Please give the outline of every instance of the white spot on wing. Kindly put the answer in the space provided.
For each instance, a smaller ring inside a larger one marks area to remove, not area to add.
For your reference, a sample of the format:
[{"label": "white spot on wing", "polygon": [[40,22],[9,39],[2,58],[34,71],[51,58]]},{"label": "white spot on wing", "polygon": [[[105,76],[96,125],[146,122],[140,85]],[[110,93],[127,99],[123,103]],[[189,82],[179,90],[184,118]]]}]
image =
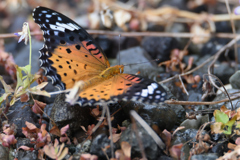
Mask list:
[{"label": "white spot on wing", "polygon": [[53,15],[47,14],[46,13],[46,18],[51,18],[52,16]]},{"label": "white spot on wing", "polygon": [[62,21],[62,18],[60,17],[57,18],[59,19],[57,20]]},{"label": "white spot on wing", "polygon": [[57,22],[56,25],[67,29],[72,31],[76,29],[74,28],[71,26],[70,26],[67,24]]},{"label": "white spot on wing", "polygon": [[160,99],[162,97],[160,95],[156,95],[155,98],[156,99]]},{"label": "white spot on wing", "polygon": [[136,92],[135,95],[140,95],[140,92]]},{"label": "white spot on wing", "polygon": [[160,90],[156,90],[156,93],[159,94],[162,92]]},{"label": "white spot on wing", "polygon": [[80,29],[79,26],[76,25],[71,23],[69,23],[67,24],[77,30]]},{"label": "white spot on wing", "polygon": [[51,24],[49,24],[49,25],[51,29],[60,31],[64,32],[65,30],[65,28]]},{"label": "white spot on wing", "polygon": [[152,83],[151,85],[154,89],[158,88],[158,85],[156,83]]},{"label": "white spot on wing", "polygon": [[59,31],[58,33],[58,31],[54,31],[54,35],[57,36],[58,36]]},{"label": "white spot on wing", "polygon": [[148,89],[143,89],[141,95],[143,97],[147,97],[148,95]]},{"label": "white spot on wing", "polygon": [[149,94],[153,94],[154,93],[154,89],[151,84],[150,86],[149,84],[148,89]]}]

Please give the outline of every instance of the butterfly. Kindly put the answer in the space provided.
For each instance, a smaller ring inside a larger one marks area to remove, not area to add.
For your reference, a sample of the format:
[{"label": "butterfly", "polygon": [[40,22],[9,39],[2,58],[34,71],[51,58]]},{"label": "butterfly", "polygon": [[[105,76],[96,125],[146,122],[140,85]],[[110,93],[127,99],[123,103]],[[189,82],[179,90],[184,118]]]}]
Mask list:
[{"label": "butterfly", "polygon": [[77,23],[60,13],[45,7],[38,7],[33,10],[33,19],[40,27],[43,32],[44,42],[43,48],[40,51],[40,66],[45,70],[45,74],[51,79],[53,84],[62,90],[68,89],[72,88],[75,82],[82,80],[84,83],[83,88],[79,95],[77,103],[83,106],[89,105],[90,106],[101,104],[102,101],[107,103],[114,102],[121,100],[130,101],[138,101],[151,104],[157,104],[164,101],[167,95],[163,87],[156,82],[152,80],[135,75],[123,73],[124,67],[123,65],[118,65],[110,67],[109,61],[103,51],[89,34],[80,26]]}]

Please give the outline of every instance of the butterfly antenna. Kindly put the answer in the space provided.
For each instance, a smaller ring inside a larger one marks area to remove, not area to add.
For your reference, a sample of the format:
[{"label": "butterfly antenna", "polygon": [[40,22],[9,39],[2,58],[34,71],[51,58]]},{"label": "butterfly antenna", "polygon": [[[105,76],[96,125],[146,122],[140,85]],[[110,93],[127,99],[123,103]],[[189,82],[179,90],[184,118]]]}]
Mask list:
[{"label": "butterfly antenna", "polygon": [[120,61],[120,46],[121,34],[119,34],[119,47],[118,45],[119,49],[119,66],[121,64]]},{"label": "butterfly antenna", "polygon": [[155,59],[150,61],[144,62],[134,63],[123,65],[124,66],[133,65],[137,64],[148,63],[152,61],[158,61],[160,59]]}]

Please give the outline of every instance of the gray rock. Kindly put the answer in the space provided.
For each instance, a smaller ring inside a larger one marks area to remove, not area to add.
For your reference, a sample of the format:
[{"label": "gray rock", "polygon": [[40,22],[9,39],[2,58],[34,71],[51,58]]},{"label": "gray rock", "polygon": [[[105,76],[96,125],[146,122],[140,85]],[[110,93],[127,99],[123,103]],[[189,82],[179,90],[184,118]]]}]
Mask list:
[{"label": "gray rock", "polygon": [[150,56],[154,59],[158,59],[157,63],[163,62],[170,59],[170,53],[172,49],[178,48],[178,43],[176,39],[171,37],[144,37],[142,41],[142,46]]},{"label": "gray rock", "polygon": [[[107,159],[106,155],[104,154],[106,153],[109,156],[107,157],[112,157],[111,154],[111,148],[106,148],[108,149],[104,152],[101,150],[110,145],[110,139],[108,139],[108,136],[104,134],[101,134],[99,135],[94,139],[93,138],[92,144],[90,149],[90,153],[94,155],[97,155],[99,159]],[[113,147],[114,149],[114,153],[116,149],[116,147],[115,143]]]},{"label": "gray rock", "polygon": [[228,63],[221,63],[221,64],[214,68],[214,72],[213,74],[219,78],[222,82],[224,84],[228,84],[229,82],[229,78],[235,73],[235,69],[232,67],[230,67]]},{"label": "gray rock", "polygon": [[[154,160],[158,158],[162,155],[163,155],[162,150],[161,150],[153,139],[147,132],[144,128],[142,128],[140,124],[136,123],[137,124],[137,128],[135,133],[132,128],[132,124],[123,132],[120,139],[120,143],[124,141],[129,143],[131,146],[131,157],[134,158],[138,157],[142,157],[141,151],[139,147],[140,146],[139,142],[140,140],[143,146],[147,159]],[[135,134],[138,133],[138,136]]]},{"label": "gray rock", "polygon": [[3,160],[9,160],[9,155],[8,157],[9,152],[8,154],[8,149],[0,144],[0,159]]},{"label": "gray rock", "polygon": [[229,81],[233,88],[236,89],[240,89],[240,71],[235,72],[230,78]]},{"label": "gray rock", "polygon": [[18,148],[22,146],[27,146],[31,148],[34,148],[34,144],[32,143],[31,142],[29,138],[17,138],[16,148]]},{"label": "gray rock", "polygon": [[205,154],[193,155],[191,158],[191,160],[214,160],[218,159],[218,156],[216,154],[210,153]]},{"label": "gray rock", "polygon": [[19,150],[18,155],[18,159],[21,160],[37,160],[38,158],[38,151],[37,150],[29,151]]},{"label": "gray rock", "polygon": [[76,153],[81,155],[83,153],[89,152],[91,144],[91,140],[87,140],[85,141],[84,141],[76,146]]},{"label": "gray rock", "polygon": [[180,124],[180,126],[184,126],[186,131],[187,128],[188,129],[199,129],[199,127],[203,124],[207,122],[209,122],[209,115],[207,114],[203,116],[201,115],[196,116],[197,119],[187,119]]},{"label": "gray rock", "polygon": [[[59,94],[61,95],[58,95],[52,107],[51,114],[51,118],[56,124],[60,129],[68,124],[69,124],[70,127],[68,131],[69,135],[76,131],[81,130],[81,126],[83,126],[87,127],[88,124],[89,126],[89,121],[91,117],[90,113],[90,109],[87,107],[80,107],[79,105],[75,105],[71,106],[69,103],[65,102],[65,95],[63,94]],[[50,130],[52,128],[52,124],[50,124],[49,127]]]},{"label": "gray rock", "polygon": [[[9,124],[13,123],[16,124],[17,128],[17,133],[15,137],[25,137],[22,132],[22,127],[26,127],[25,123],[26,121],[32,123],[38,127],[39,128],[38,116],[33,112],[29,106],[25,106],[23,109],[22,106],[24,106],[23,102],[21,106],[22,107],[17,107],[15,110],[7,114],[8,120],[9,120]],[[20,102],[19,103],[20,105]]]},{"label": "gray rock", "polygon": [[[151,62],[152,59],[145,50],[140,47],[134,47],[129,49],[120,51],[118,55],[117,54],[117,59],[121,58],[120,59],[120,64],[126,65],[128,65],[124,67],[125,74],[126,73],[134,74],[138,72],[140,68],[152,68],[157,67],[156,64],[157,63]],[[149,62],[147,63],[141,63],[143,62]],[[135,64],[138,63],[140,64]]]},{"label": "gray rock", "polygon": [[[231,103],[228,101],[226,102],[219,103],[217,104],[209,105],[209,109],[220,109],[221,106],[224,105],[227,107],[225,108],[232,109]],[[223,93],[220,94],[216,94],[218,95],[215,97],[213,101],[217,101],[222,100],[228,97]],[[239,108],[238,105],[239,107],[238,102],[239,100],[237,99],[235,100],[233,100],[231,101],[233,106],[233,109],[235,109]],[[239,92],[239,90],[235,89],[227,89],[227,91],[229,94]]]},{"label": "gray rock", "polygon": [[123,108],[126,114],[129,114],[130,110],[135,110],[150,126],[155,125],[156,125],[160,128],[158,129],[165,130],[163,129],[171,130],[174,126],[177,121],[177,116],[175,112],[175,111],[165,104],[160,105],[158,106],[145,104],[138,102],[122,102],[122,106],[126,106]]},{"label": "gray rock", "polygon": [[217,145],[214,145],[211,149],[211,151],[217,155],[219,157],[224,155],[224,153],[227,153],[229,149],[228,148],[228,142],[224,141],[226,142],[219,142],[215,144]]}]

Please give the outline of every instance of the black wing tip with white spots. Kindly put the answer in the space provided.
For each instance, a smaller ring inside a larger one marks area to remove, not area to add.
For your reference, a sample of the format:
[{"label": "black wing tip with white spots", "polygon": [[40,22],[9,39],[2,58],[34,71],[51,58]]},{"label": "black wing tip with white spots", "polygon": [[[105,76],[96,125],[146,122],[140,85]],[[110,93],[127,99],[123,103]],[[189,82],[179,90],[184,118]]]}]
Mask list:
[{"label": "black wing tip with white spots", "polygon": [[134,84],[124,93],[115,97],[112,98],[115,99],[121,99],[125,101],[136,101],[147,104],[154,104],[156,105],[165,101],[166,99],[167,94],[165,90],[161,85],[154,81],[150,79],[142,77],[137,75],[133,75],[129,74],[130,75],[126,78],[130,80],[133,79],[135,79],[137,76],[139,83]]},{"label": "black wing tip with white spots", "polygon": [[[60,75],[57,74],[56,70],[52,65],[53,63],[48,58],[52,56],[52,52],[56,47],[51,44],[50,46],[50,36],[49,25],[44,23],[43,23],[44,15],[49,12],[51,13],[53,12],[49,9],[44,7],[38,6],[33,11],[32,15],[34,20],[40,27],[43,33],[44,41],[45,44],[43,46],[40,50],[39,52],[40,54],[39,61],[40,59],[40,67],[44,69],[47,76],[49,78],[52,80],[52,84],[54,85],[61,90],[64,90],[66,85],[61,81],[61,79]],[[42,17],[43,15],[43,18],[40,17]]]},{"label": "black wing tip with white spots", "polygon": [[81,106],[90,106],[101,105],[105,103],[109,104],[110,103],[116,103],[116,102],[121,100],[126,101],[137,101],[145,104],[156,105],[163,103],[166,99],[167,98],[167,94],[165,90],[161,85],[154,81],[147,78],[144,78],[140,76],[134,75],[130,75],[129,73],[129,79],[137,77],[139,78],[140,83],[136,83],[131,87],[124,93],[120,95],[110,97],[112,98],[108,100],[102,99],[99,101],[97,101],[94,99],[87,100],[89,99],[79,97],[78,101],[77,103]]}]

